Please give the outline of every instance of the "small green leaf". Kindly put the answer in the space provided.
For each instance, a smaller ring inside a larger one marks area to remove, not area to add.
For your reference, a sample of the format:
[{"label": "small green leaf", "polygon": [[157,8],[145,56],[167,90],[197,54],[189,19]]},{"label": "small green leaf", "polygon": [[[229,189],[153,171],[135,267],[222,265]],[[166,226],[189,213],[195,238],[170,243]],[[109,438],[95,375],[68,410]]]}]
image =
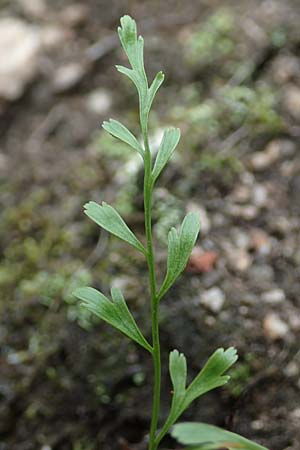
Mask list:
[{"label": "small green leaf", "polygon": [[170,375],[173,387],[173,391],[172,406],[174,405],[174,410],[179,409],[181,404],[184,399],[186,391],[186,384],[187,370],[186,359],[184,354],[180,353],[176,350],[173,350],[170,354],[169,363],[169,367]]},{"label": "small green leaf", "polygon": [[126,15],[119,20],[121,25],[118,29],[118,32],[121,43],[132,67],[132,70],[126,68],[122,66],[117,66],[118,71],[128,76],[134,83],[139,91],[140,101],[143,105],[145,105],[148,88],[148,83],[144,67],[144,60],[143,56],[144,42],[142,37],[137,38],[137,30],[136,23],[130,16]]},{"label": "small green leaf", "polygon": [[179,141],[180,137],[180,129],[176,128],[170,128],[165,130],[158,152],[156,158],[154,166],[152,173],[153,179],[156,180],[167,163],[171,157]]},{"label": "small green leaf", "polygon": [[169,361],[169,367],[170,377],[172,382],[173,390],[172,400],[170,412],[161,432],[161,436],[159,436],[159,440],[166,434],[169,429],[175,422],[182,413],[182,405],[183,405],[186,393],[186,384],[187,370],[186,359],[184,355],[179,353],[178,350],[174,350],[170,352]]},{"label": "small green leaf", "polygon": [[73,293],[73,295],[82,301],[82,305],[90,311],[117,329],[150,352],[152,354],[152,348],[142,334],[129,310],[122,294],[120,290],[115,288],[111,289],[112,301],[95,289],[90,287],[77,288]]},{"label": "small green leaf", "polygon": [[92,201],[91,201],[84,205],[85,210],[85,214],[89,217],[96,223],[114,235],[127,242],[144,254],[146,252],[143,246],[133,233],[128,227],[122,218],[116,210],[112,207],[104,202],[100,205]]},{"label": "small green leaf", "polygon": [[158,72],[153,81],[149,89],[148,88],[147,107],[147,112],[149,113],[150,110],[155,96],[159,88],[163,82],[164,80],[164,75],[162,71],[161,71],[159,72]]},{"label": "small green leaf", "polygon": [[218,387],[222,386],[227,383],[230,378],[231,377],[222,375],[235,363],[238,358],[237,353],[235,348],[231,347],[225,351],[221,348],[220,348],[214,352],[198,375],[189,386],[186,393],[186,397],[184,403],[186,409],[192,401],[207,392]]},{"label": "small green leaf", "polygon": [[162,429],[157,438],[157,443],[161,442],[160,441],[170,428],[178,419],[183,412],[188,408],[192,401],[209,391],[223,385],[231,378],[223,375],[237,359],[236,350],[231,347],[225,351],[221,348],[215,351],[203,368],[190,385],[186,389],[186,379],[187,375],[186,366],[186,360],[184,355],[175,350],[170,353],[169,366],[170,375],[173,387],[173,396],[169,415]]},{"label": "small green leaf", "polygon": [[[138,91],[140,100],[140,104],[144,105],[147,99],[148,86],[140,75],[139,73],[134,70],[120,65],[116,65],[117,70],[121,73],[127,76],[135,85]],[[145,106],[143,106],[143,109],[145,109]]]},{"label": "small green leaf", "polygon": [[144,155],[144,152],[142,147],[135,137],[123,124],[116,120],[111,119],[108,121],[104,121],[102,125],[103,128],[109,133],[113,136],[119,139],[130,146],[139,153],[142,157],[143,159]]},{"label": "small green leaf", "polygon": [[121,25],[118,29],[119,38],[131,65],[132,69],[122,66],[117,65],[116,67],[118,71],[128,76],[135,85],[138,91],[140,107],[140,117],[141,127],[144,134],[147,132],[148,116],[156,93],[164,80],[164,76],[162,72],[158,72],[150,87],[149,87],[144,65],[144,58],[143,54],[144,50],[144,41],[141,36],[137,37],[137,31],[136,22],[129,16],[127,15],[122,17],[120,21]]},{"label": "small green leaf", "polygon": [[179,232],[174,228],[171,229],[168,236],[168,248],[167,271],[164,281],[158,294],[158,298],[161,299],[184,269],[186,265],[197,238],[200,228],[200,223],[198,215],[195,213],[189,213],[184,219]]},{"label": "small green leaf", "polygon": [[126,54],[133,69],[140,73],[144,73],[143,48],[144,44],[142,36],[137,37],[137,29],[135,20],[129,16],[125,14],[120,20],[121,25],[118,29],[118,32],[121,43]]},{"label": "small green leaf", "polygon": [[235,433],[227,431],[215,426],[202,423],[197,423],[188,422],[184,423],[180,423],[175,425],[172,430],[171,435],[182,444],[191,446],[191,450],[217,450],[221,448],[225,448],[229,450],[268,450],[267,448],[245,438]]}]

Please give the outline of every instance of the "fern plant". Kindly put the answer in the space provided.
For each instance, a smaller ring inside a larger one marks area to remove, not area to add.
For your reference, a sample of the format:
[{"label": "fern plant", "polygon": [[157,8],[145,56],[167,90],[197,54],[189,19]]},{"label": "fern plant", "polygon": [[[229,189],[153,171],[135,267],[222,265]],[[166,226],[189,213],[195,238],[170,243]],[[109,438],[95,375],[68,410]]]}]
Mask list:
[{"label": "fern plant", "polygon": [[115,209],[104,202],[100,205],[92,201],[85,205],[85,214],[101,227],[129,244],[144,255],[148,265],[152,332],[151,343],[146,339],[132,315],[120,290],[113,287],[110,299],[92,287],[84,287],[76,289],[74,294],[88,310],[107,322],[146,350],[152,358],[154,371],[153,406],[148,449],[156,450],[164,436],[172,430],[173,436],[186,445],[198,450],[224,448],[232,449],[236,448],[257,450],[265,448],[237,435],[206,424],[189,423],[173,425],[192,402],[207,392],[228,383],[229,376],[223,374],[237,361],[236,349],[232,348],[216,350],[193,381],[187,387],[187,366],[185,356],[176,350],[171,351],[169,359],[169,371],[173,387],[170,413],[160,428],[159,419],[161,380],[161,361],[159,331],[159,310],[160,302],[186,266],[200,229],[200,221],[197,213],[189,213],[184,219],[179,229],[171,228],[168,237],[168,249],[166,273],[161,286],[157,288],[151,221],[152,194],[156,181],[171,157],[180,139],[180,131],[177,127],[165,129],[159,149],[154,161],[150,150],[148,134],[148,117],[155,96],[164,79],[164,74],[159,71],[150,85],[145,72],[143,55],[144,43],[143,38],[137,35],[136,22],[128,15],[121,18],[121,25],[118,29],[119,38],[132,68],[116,66],[118,71],[127,76],[137,88],[139,99],[139,112],[142,143],[119,121],[111,119],[103,123],[103,128],[114,137],[124,142],[140,155],[144,164],[144,191],[145,245],[140,241]]}]

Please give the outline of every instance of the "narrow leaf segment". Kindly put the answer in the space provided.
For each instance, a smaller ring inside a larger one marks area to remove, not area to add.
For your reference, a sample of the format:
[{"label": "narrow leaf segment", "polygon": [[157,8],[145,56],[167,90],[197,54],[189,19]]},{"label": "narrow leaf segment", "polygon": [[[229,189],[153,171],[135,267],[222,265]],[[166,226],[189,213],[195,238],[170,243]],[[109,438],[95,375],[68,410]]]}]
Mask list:
[{"label": "narrow leaf segment", "polygon": [[145,254],[145,249],[141,243],[136,237],[132,231],[131,231],[117,211],[112,207],[104,202],[100,205],[92,201],[91,201],[84,205],[85,210],[85,214],[90,218],[97,224],[114,235],[125,241],[130,244],[138,250],[144,254]]},{"label": "narrow leaf segment", "polygon": [[135,150],[144,158],[144,151],[142,147],[133,134],[122,124],[116,120],[111,119],[108,121],[104,121],[102,125],[103,128],[109,133],[113,136],[119,139],[130,146]]},{"label": "narrow leaf segment", "polygon": [[268,450],[267,448],[243,437],[237,434],[227,431],[215,426],[202,423],[197,423],[188,422],[184,423],[180,423],[174,426],[171,435],[182,444],[190,446],[191,450],[217,450],[221,448],[229,450]]},{"label": "narrow leaf segment", "polygon": [[170,128],[165,130],[158,152],[156,158],[154,166],[152,173],[153,180],[155,181],[158,177],[168,162],[172,155],[179,141],[180,137],[180,130],[177,128]]},{"label": "narrow leaf segment", "polygon": [[120,290],[116,288],[112,288],[111,293],[112,297],[112,301],[95,289],[91,287],[77,288],[73,293],[74,296],[81,300],[83,306],[88,310],[117,329],[150,352],[152,354],[152,348],[142,334],[129,310],[122,294]]},{"label": "narrow leaf segment", "polygon": [[168,249],[167,272],[165,278],[158,294],[158,298],[161,299],[169,289],[184,269],[188,261],[188,259],[195,244],[200,228],[200,223],[198,215],[195,213],[189,213],[184,219],[179,232],[174,228],[171,229],[168,236]]}]

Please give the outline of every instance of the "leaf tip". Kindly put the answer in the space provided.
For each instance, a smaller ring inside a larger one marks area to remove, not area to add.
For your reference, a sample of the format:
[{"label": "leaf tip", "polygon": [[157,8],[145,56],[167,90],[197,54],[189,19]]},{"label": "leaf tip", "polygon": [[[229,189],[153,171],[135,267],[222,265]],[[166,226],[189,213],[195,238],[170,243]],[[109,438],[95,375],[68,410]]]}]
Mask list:
[{"label": "leaf tip", "polygon": [[85,287],[77,287],[79,288],[75,288],[72,292],[72,296],[73,296],[79,300],[84,301],[84,294],[89,290],[93,288]]},{"label": "leaf tip", "polygon": [[136,23],[134,19],[130,16],[129,15],[125,15],[121,17],[120,21],[120,25],[118,28],[118,33],[122,42],[123,39],[124,46],[129,45],[135,42],[137,38],[136,35]]}]

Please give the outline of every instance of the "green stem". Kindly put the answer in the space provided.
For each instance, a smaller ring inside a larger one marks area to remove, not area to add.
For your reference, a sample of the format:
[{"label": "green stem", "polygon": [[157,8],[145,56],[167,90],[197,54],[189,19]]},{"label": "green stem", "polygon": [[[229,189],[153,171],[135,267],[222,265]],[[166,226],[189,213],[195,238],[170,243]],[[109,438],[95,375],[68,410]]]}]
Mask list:
[{"label": "green stem", "polygon": [[143,132],[145,151],[145,164],[144,187],[144,199],[145,221],[145,228],[147,243],[147,261],[149,273],[149,277],[151,301],[152,336],[153,353],[152,353],[154,369],[154,380],[153,403],[152,415],[149,444],[149,450],[156,450],[157,446],[155,442],[158,421],[160,402],[161,378],[161,359],[160,352],[159,329],[159,303],[156,294],[156,282],[152,236],[151,209],[153,185],[151,175],[152,164],[147,131]]}]

